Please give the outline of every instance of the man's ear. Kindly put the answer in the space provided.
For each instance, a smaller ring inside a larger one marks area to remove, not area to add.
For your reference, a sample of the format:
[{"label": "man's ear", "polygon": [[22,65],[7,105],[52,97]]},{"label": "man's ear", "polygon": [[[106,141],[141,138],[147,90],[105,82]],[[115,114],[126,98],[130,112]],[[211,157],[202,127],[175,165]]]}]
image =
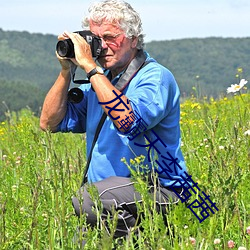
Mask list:
[{"label": "man's ear", "polygon": [[132,37],[131,47],[134,48],[136,48],[138,41],[138,37]]}]

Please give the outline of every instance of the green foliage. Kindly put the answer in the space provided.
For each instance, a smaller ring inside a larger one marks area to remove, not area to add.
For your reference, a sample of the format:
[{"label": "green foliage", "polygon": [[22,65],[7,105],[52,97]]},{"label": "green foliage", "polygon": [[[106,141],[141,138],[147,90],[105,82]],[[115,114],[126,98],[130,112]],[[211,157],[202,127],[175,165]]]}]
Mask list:
[{"label": "green foliage", "polygon": [[243,74],[247,80],[250,76],[249,68],[250,62],[250,38],[212,38],[198,39],[185,39],[166,41],[156,41],[146,44],[146,50],[162,64],[169,68],[174,74],[181,90],[183,96],[189,96],[192,92],[192,87],[197,85],[197,81],[201,89],[200,95],[205,96],[212,96],[215,98],[221,95],[225,96],[225,88],[231,84],[239,82],[234,78],[238,68],[242,68],[248,71]]},{"label": "green foliage", "polygon": [[[220,96],[224,96],[226,87],[239,82],[235,76],[239,67],[243,68],[242,78],[250,79],[249,64],[250,66],[250,38],[214,38],[196,39],[185,39],[165,41],[154,41],[146,44],[146,49],[149,53],[154,58],[172,71],[179,85],[183,99],[190,97],[193,94],[200,97],[205,96],[216,98]],[[28,106],[32,107],[33,111],[37,111],[41,107],[45,94],[52,85],[57,77],[60,67],[55,55],[55,49],[57,37],[53,35],[31,34],[27,32],[6,31],[0,30],[0,84],[2,89],[9,83],[7,98],[1,92],[1,98],[8,106],[12,106],[12,111],[16,111]],[[26,85],[32,90],[36,89],[29,97],[30,101],[22,99],[27,96],[26,88],[21,85]],[[18,91],[19,95],[14,95],[16,87],[15,81],[21,86]],[[9,103],[15,98],[16,105],[13,106]]]},{"label": "green foliage", "polygon": [[[35,85],[28,82],[26,82],[26,83],[22,81],[18,82],[11,82],[3,80],[0,80],[0,121],[3,121],[5,119],[6,115],[9,111],[10,110],[15,111],[19,111],[21,106],[22,107],[27,107],[33,111],[37,115],[39,115],[42,104],[44,99],[45,93],[45,91],[40,90],[38,86]],[[40,93],[39,95],[36,93]]]},{"label": "green foliage", "polygon": [[[91,228],[83,235],[76,230],[77,227],[87,226],[84,214],[79,221],[74,215],[71,198],[77,191],[80,185],[85,161],[85,141],[82,135],[76,134],[55,134],[45,133],[39,130],[38,119],[31,111],[26,109],[16,113],[9,113],[6,120],[0,124],[0,249],[81,249],[78,240],[84,237],[87,241],[86,249],[105,249],[109,250],[116,245],[116,249],[147,249],[160,250],[202,249],[206,250],[227,249],[227,240],[234,240],[236,249],[240,246],[250,247],[250,235],[246,234],[246,229],[250,224],[250,193],[248,185],[250,177],[250,114],[249,110],[250,94],[243,94],[217,100],[211,99],[198,100],[194,98],[186,100],[181,106],[181,123],[183,143],[182,148],[189,171],[194,181],[198,182],[200,189],[208,194],[219,210],[200,223],[183,202],[171,207],[166,215],[156,214],[154,199],[148,195],[147,186],[137,171],[133,171],[133,176],[137,183],[136,188],[142,195],[144,201],[138,205],[140,212],[144,214],[140,225],[136,226],[127,239],[112,240],[112,234],[117,223],[116,219],[107,221],[112,233],[109,236],[99,220],[100,229]],[[138,157],[129,161],[128,166],[135,170],[140,164],[142,158]],[[101,206],[93,188],[92,194],[96,201],[95,211],[100,214]],[[217,245],[213,244],[216,238],[222,241]],[[169,224],[162,223],[165,216]],[[191,201],[197,198],[193,193]]]},{"label": "green foliage", "polygon": [[48,90],[56,78],[60,68],[55,55],[55,47],[57,40],[56,36],[52,35],[35,34],[31,34],[27,32],[6,31],[0,30],[0,80],[12,81],[22,82],[26,84],[27,82],[43,90]]}]

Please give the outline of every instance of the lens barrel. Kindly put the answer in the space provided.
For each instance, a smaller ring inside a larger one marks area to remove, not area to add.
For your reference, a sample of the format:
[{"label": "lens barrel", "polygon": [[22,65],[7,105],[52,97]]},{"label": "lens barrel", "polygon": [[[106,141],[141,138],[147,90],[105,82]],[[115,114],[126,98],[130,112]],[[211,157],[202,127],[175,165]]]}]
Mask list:
[{"label": "lens barrel", "polygon": [[56,50],[59,56],[63,57],[74,58],[75,56],[74,50],[74,46],[71,40],[69,39],[65,39],[67,40],[58,41],[57,45],[56,46]]}]

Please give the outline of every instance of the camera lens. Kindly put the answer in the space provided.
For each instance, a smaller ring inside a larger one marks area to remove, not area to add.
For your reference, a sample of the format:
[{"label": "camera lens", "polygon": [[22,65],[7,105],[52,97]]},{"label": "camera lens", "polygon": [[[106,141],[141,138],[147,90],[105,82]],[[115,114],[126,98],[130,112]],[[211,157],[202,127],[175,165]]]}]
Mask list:
[{"label": "camera lens", "polygon": [[73,103],[79,103],[83,100],[84,96],[83,91],[81,89],[77,88],[73,88],[69,90],[68,95],[68,100]]},{"label": "camera lens", "polygon": [[56,48],[56,50],[59,56],[64,57],[73,58],[74,56],[74,46],[71,40],[69,39],[65,39],[67,40],[58,41]]}]

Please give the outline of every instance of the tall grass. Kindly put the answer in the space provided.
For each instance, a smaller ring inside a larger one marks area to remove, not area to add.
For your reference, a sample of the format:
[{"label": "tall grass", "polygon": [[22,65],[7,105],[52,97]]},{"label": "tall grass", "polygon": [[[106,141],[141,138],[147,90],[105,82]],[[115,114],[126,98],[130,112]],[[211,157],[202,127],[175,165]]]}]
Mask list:
[{"label": "tall grass", "polygon": [[[142,193],[143,203],[138,205],[143,215],[141,222],[126,239],[113,240],[112,236],[116,225],[116,220],[108,220],[111,236],[106,231],[99,220],[99,229],[89,229],[84,235],[87,240],[86,249],[140,249],[227,249],[227,242],[233,239],[236,248],[243,246],[250,248],[250,235],[246,234],[246,229],[250,224],[250,192],[249,188],[250,172],[250,138],[247,134],[250,129],[249,94],[245,94],[241,96],[234,96],[228,99],[198,101],[194,98],[185,101],[181,106],[182,148],[190,174],[199,185],[200,189],[208,194],[219,210],[200,223],[184,203],[171,207],[166,215],[157,214],[154,203],[148,195],[147,186],[135,172],[133,176],[139,180],[138,190]],[[79,239],[83,236],[76,229],[86,225],[84,216],[79,220],[75,217],[71,202],[71,198],[79,188],[85,163],[85,140],[82,134],[53,134],[40,132],[37,119],[28,108],[17,114],[13,113],[6,113],[6,120],[0,124],[0,249],[80,249]],[[96,197],[96,210],[100,212],[101,206],[96,196],[92,194]],[[213,244],[216,238],[221,240],[219,244]],[[163,216],[167,218],[167,225],[163,223]],[[191,200],[196,199],[198,194],[192,196]],[[133,161],[127,164],[134,165],[137,161]]]}]

